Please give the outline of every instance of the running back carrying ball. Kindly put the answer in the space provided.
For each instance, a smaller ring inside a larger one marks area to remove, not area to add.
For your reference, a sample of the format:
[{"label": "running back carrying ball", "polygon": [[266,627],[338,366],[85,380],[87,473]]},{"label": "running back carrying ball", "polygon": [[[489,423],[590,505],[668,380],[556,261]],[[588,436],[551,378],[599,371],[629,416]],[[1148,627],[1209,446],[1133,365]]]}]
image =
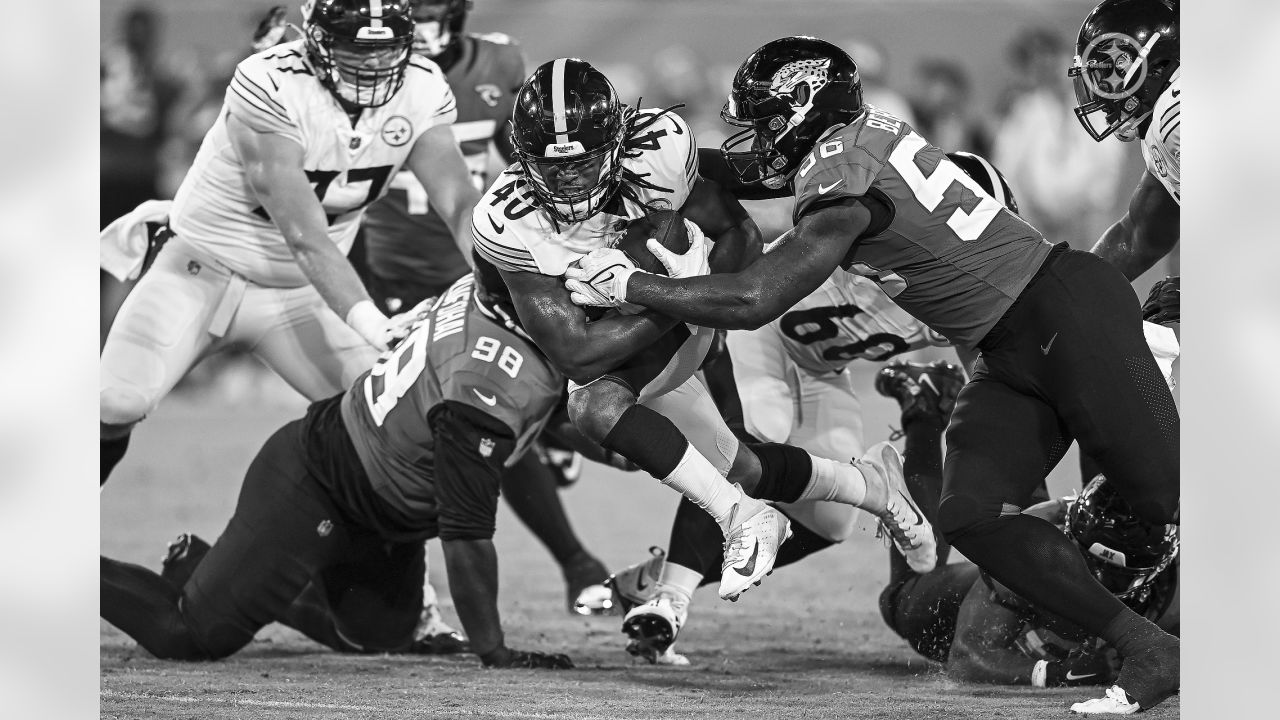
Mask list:
[{"label": "running back carrying ball", "polygon": [[674,253],[683,254],[688,250],[690,243],[688,233],[681,216],[678,212],[670,210],[659,210],[630,221],[617,245],[618,249],[622,250],[638,269],[644,272],[667,275],[667,270],[659,259],[646,246],[647,241],[652,238]]}]

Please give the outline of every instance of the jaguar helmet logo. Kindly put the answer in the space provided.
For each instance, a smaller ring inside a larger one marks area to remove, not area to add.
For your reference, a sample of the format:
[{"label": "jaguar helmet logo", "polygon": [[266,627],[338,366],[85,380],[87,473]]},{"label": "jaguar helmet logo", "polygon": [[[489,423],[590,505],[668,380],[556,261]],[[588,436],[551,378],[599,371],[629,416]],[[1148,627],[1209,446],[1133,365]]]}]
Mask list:
[{"label": "jaguar helmet logo", "polygon": [[784,122],[781,117],[775,117],[770,122],[769,129],[777,133],[773,139],[783,136],[801,123],[812,108],[815,96],[829,81],[830,58],[791,61],[784,65],[775,72],[771,80],[769,91],[771,95],[787,100],[794,114]]}]

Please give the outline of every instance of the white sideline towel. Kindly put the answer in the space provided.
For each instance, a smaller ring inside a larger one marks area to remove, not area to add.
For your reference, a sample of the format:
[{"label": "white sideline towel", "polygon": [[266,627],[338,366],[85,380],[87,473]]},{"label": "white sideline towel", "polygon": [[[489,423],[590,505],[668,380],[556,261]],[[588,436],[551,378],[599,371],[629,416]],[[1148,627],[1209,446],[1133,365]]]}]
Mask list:
[{"label": "white sideline towel", "polygon": [[167,222],[172,200],[147,200],[132,211],[110,223],[100,234],[100,267],[122,282],[135,279],[138,275],[148,248],[146,222]]},{"label": "white sideline towel", "polygon": [[1155,359],[1171,390],[1175,385],[1172,373],[1173,362],[1178,358],[1180,351],[1178,338],[1171,328],[1143,320],[1143,330],[1148,345],[1152,352]]}]

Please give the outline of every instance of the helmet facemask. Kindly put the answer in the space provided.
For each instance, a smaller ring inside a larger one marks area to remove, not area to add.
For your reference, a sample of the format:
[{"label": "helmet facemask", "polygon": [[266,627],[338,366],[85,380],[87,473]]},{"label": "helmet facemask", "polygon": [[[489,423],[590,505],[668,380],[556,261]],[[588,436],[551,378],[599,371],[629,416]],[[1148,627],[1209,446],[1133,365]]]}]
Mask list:
[{"label": "helmet facemask", "polygon": [[816,96],[828,83],[829,58],[792,61],[779,69],[770,80],[736,83],[720,115],[727,124],[745,128],[727,139],[720,148],[727,164],[743,183],[752,184],[759,183],[770,189],[780,188],[788,182],[804,156],[827,126],[813,111]]},{"label": "helmet facemask", "polygon": [[1094,38],[1074,60],[1068,74],[1073,81],[1077,102],[1075,115],[1090,136],[1099,141],[1113,134],[1121,141],[1128,142],[1139,138],[1152,113],[1155,97],[1142,97],[1148,74],[1154,71],[1146,58],[1162,36],[1156,31],[1145,44],[1124,33],[1106,33]]},{"label": "helmet facemask", "polygon": [[412,6],[412,17],[414,25],[413,52],[432,59],[442,56],[460,40],[461,30],[471,3],[452,0],[437,2],[414,2]]},{"label": "helmet facemask", "polygon": [[348,105],[363,108],[372,108],[386,104],[401,87],[410,55],[411,37],[397,37],[390,27],[361,27],[354,39],[338,37],[317,24],[305,22],[304,31],[308,52],[320,80],[335,96]]},{"label": "helmet facemask", "polygon": [[620,132],[616,139],[587,152],[579,141],[548,145],[541,156],[519,151],[518,158],[531,184],[531,189],[545,211],[559,222],[570,223],[581,222],[597,214],[612,197],[620,182],[622,139]]}]

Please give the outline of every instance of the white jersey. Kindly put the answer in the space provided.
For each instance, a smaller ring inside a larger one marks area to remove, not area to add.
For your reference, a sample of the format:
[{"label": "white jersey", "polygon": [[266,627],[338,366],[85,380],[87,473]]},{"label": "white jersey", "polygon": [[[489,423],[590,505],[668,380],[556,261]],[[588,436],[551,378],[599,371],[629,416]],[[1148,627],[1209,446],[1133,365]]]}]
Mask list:
[{"label": "white jersey", "polygon": [[[500,269],[513,272],[533,272],[560,277],[572,263],[593,250],[611,246],[623,235],[620,220],[639,218],[649,211],[640,204],[620,197],[605,210],[582,222],[571,225],[558,225],[537,209],[527,179],[521,174],[509,172],[498,177],[476,206],[473,216],[474,247],[480,256]],[[687,200],[698,173],[697,148],[692,131],[684,120],[670,111],[645,130],[627,140],[627,148],[638,153],[637,157],[623,158],[621,167],[632,171],[660,189],[636,187],[639,200],[657,207],[678,210]],[[645,115],[659,110],[640,110],[641,123]]]},{"label": "white jersey", "polygon": [[278,229],[270,219],[248,183],[243,166],[229,139],[225,118],[231,113],[257,131],[281,135],[304,147],[304,168],[329,219],[329,236],[344,253],[350,250],[365,207],[386,193],[389,181],[404,163],[419,136],[432,126],[454,123],[457,103],[439,67],[429,60],[413,54],[405,73],[403,85],[386,105],[363,110],[354,126],[345,110],[317,78],[305,55],[302,40],[282,44],[241,61],[227,90],[219,117],[207,134],[175,198],[170,220],[174,232],[192,245],[253,282],[270,287],[294,287],[309,284]]},{"label": "white jersey", "polygon": [[1170,82],[1156,102],[1147,131],[1141,141],[1141,149],[1148,171],[1162,183],[1176,202],[1180,205],[1180,67],[1174,72]]},{"label": "white jersey", "polygon": [[858,359],[879,362],[898,354],[928,346],[948,346],[950,342],[895,304],[872,280],[837,269],[821,286],[771,323],[782,337],[787,354],[798,366],[815,373],[839,372],[852,360]]}]

